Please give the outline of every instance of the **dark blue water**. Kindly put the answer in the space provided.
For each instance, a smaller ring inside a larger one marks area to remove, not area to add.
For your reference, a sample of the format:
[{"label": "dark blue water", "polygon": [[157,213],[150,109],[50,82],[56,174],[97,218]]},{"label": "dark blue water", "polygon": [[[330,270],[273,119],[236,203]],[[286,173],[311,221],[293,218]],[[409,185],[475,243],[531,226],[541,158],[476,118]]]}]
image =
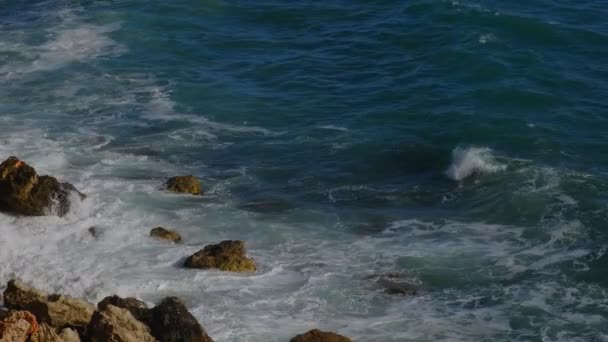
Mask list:
[{"label": "dark blue water", "polygon": [[[394,1],[170,1],[0,1],[0,160],[15,154],[40,170],[74,183],[90,197],[65,218],[17,218],[0,215],[0,283],[17,276],[40,287],[98,300],[111,293],[139,297],[151,303],[168,294],[181,296],[216,341],[282,341],[314,327],[337,331],[360,341],[607,341],[608,151],[605,134],[608,130],[608,3],[604,1]],[[255,276],[180,269],[179,261],[207,244],[224,239],[243,239],[260,266]],[[202,178],[206,194],[199,198],[172,195],[158,190],[166,178],[178,174],[194,174]],[[399,273],[399,280],[420,288],[416,295],[400,297],[386,294],[376,275]],[[171,246],[147,238],[149,228],[160,225],[173,227],[184,235],[185,245]],[[86,230],[93,225],[104,231],[100,239],[93,239]]]}]

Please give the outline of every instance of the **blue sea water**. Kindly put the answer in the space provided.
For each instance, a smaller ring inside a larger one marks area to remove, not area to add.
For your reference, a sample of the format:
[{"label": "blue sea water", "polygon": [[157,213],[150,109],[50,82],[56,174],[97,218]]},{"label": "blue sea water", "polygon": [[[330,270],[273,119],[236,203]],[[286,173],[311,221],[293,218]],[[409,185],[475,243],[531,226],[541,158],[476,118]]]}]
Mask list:
[{"label": "blue sea water", "polygon": [[[0,160],[15,154],[38,169],[72,183],[90,196],[65,217],[19,218],[0,214],[0,284],[16,276],[38,287],[96,301],[110,294],[139,297],[151,304],[168,295],[179,295],[215,341],[282,341],[313,328],[336,331],[360,341],[608,341],[608,103],[608,3],[604,1],[539,0],[285,1],[176,0],[165,2],[134,0],[111,1],[0,0]],[[260,270],[250,275],[182,269],[179,263],[205,245],[227,239],[244,239]],[[190,173],[202,178],[206,195],[198,197],[169,194],[159,189],[168,176]],[[393,274],[420,289],[415,296],[388,295],[377,276]],[[147,237],[150,228],[160,225],[174,228],[184,236],[185,244],[170,245]],[[96,239],[88,233],[91,225],[102,233]]]}]

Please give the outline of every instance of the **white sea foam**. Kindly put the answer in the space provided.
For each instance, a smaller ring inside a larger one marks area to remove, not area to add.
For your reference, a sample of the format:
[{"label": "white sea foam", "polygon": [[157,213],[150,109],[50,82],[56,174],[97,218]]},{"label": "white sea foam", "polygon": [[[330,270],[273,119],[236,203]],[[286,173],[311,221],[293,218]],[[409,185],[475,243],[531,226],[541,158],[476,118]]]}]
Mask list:
[{"label": "white sea foam", "polygon": [[[81,24],[78,19],[70,17],[64,24],[49,30],[47,41],[40,45],[27,45],[20,42],[10,45],[5,43],[0,45],[5,49],[14,51],[26,57],[24,61],[13,61],[0,68],[0,75],[7,79],[18,77],[32,72],[54,70],[73,62],[90,60],[102,56],[114,56],[125,52],[125,47],[111,39],[108,34],[118,29],[120,25],[114,24],[97,26],[89,24]],[[33,59],[27,57],[35,56]]]},{"label": "white sea foam", "polygon": [[452,153],[452,163],[446,171],[446,175],[451,179],[458,181],[462,180],[475,174],[487,174],[494,173],[506,170],[506,165],[497,162],[494,157],[491,149],[483,147],[474,147],[464,148],[456,147]]},{"label": "white sea foam", "polygon": [[479,36],[478,42],[481,44],[485,44],[493,42],[495,42],[497,39],[495,35],[490,33],[491,34],[483,34]]}]

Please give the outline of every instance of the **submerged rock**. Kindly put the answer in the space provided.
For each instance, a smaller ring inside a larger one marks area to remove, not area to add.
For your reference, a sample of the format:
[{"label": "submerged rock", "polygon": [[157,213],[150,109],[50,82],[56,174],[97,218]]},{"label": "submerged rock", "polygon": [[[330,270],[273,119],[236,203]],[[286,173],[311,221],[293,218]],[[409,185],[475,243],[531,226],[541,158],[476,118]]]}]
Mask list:
[{"label": "submerged rock", "polygon": [[142,322],[147,324],[149,321],[150,310],[144,302],[139,300],[135,298],[127,297],[129,298],[122,298],[118,296],[115,295],[104,298],[101,302],[98,303],[98,310],[103,311],[108,305],[112,305],[116,307],[128,310],[132,314],[134,318]]},{"label": "submerged rock", "polygon": [[184,303],[178,297],[168,297],[150,311],[150,321],[149,325],[152,330],[152,334],[159,342],[213,342],[202,327],[187,309]]},{"label": "submerged rock", "polygon": [[274,213],[278,213],[293,209],[294,207],[291,203],[284,199],[278,198],[269,198],[267,199],[259,199],[240,204],[238,207],[243,210],[254,212],[265,213],[269,214]]},{"label": "submerged rock", "polygon": [[227,240],[214,245],[210,245],[206,246],[201,250],[186,259],[184,266],[190,268],[195,268],[206,269],[215,268],[223,271],[242,272],[252,272],[256,271],[256,266],[253,259],[246,257],[245,246],[245,242],[238,240]]},{"label": "submerged rock", "polygon": [[174,243],[178,243],[182,241],[180,234],[173,230],[169,230],[162,227],[155,227],[157,228],[153,228],[150,232],[150,236],[153,237],[160,239],[168,240],[174,242]]},{"label": "submerged rock", "polygon": [[26,311],[10,311],[4,319],[0,323],[0,341],[26,341],[30,335],[38,330],[38,325],[35,317],[30,313]]},{"label": "submerged rock", "polygon": [[87,329],[87,336],[86,340],[94,342],[104,342],[108,341],[115,342],[156,342],[155,338],[150,333],[150,329],[143,323],[134,318],[132,314],[126,309],[119,308],[108,303],[102,311],[96,311],[93,316]]},{"label": "submerged rock", "polygon": [[78,191],[74,186],[68,183],[60,183],[56,178],[49,176],[38,176],[34,168],[15,157],[13,155],[0,164],[0,211],[21,215],[36,216],[45,215],[49,213],[53,213],[63,217],[70,209],[69,193],[77,193],[83,200],[86,196]]},{"label": "submerged rock", "polygon": [[4,304],[7,308],[17,310],[26,310],[35,315],[38,321],[46,323],[54,328],[59,329],[67,327],[75,327],[77,328],[86,326],[90,320],[95,309],[93,305],[83,300],[66,296],[56,294],[48,295],[44,292],[27,285],[17,280],[10,280],[4,294]]},{"label": "submerged rock", "polygon": [[315,329],[304,334],[298,335],[291,339],[290,342],[352,342],[350,338],[331,332],[326,332]]},{"label": "submerged rock", "polygon": [[174,192],[181,193],[187,193],[195,195],[201,194],[201,183],[198,178],[190,175],[188,176],[176,176],[171,178],[166,182],[166,186],[167,190]]}]

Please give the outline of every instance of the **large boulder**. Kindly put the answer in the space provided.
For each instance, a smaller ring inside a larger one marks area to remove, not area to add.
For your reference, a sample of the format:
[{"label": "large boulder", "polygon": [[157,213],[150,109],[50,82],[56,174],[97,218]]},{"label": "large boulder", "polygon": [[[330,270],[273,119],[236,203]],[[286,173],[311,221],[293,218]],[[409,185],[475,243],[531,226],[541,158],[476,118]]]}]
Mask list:
[{"label": "large boulder", "polygon": [[4,319],[0,323],[0,341],[16,341],[14,342],[26,341],[30,334],[35,333],[38,329],[38,325],[35,317],[30,313],[26,311],[10,311]]},{"label": "large boulder", "polygon": [[292,342],[352,342],[350,338],[331,332],[326,332],[315,329],[306,333],[296,336],[289,341]]},{"label": "large boulder", "polygon": [[29,338],[28,342],[80,342],[80,338],[77,332],[71,329],[67,328],[64,329],[59,333],[53,328],[46,324],[41,324],[36,332],[32,333]]},{"label": "large boulder", "polygon": [[132,314],[126,309],[119,308],[108,303],[102,311],[95,312],[87,329],[87,341],[98,342],[156,342],[155,338],[151,336],[149,328],[143,323],[134,318]]},{"label": "large boulder", "polygon": [[105,298],[97,305],[99,311],[103,311],[108,305],[112,305],[116,307],[128,310],[132,314],[134,318],[144,323],[148,324],[149,320],[150,310],[144,302],[139,300],[135,298],[127,297],[129,298],[122,298],[118,296],[114,295]]},{"label": "large boulder", "polygon": [[182,241],[180,234],[173,230],[169,230],[162,227],[157,227],[152,229],[151,228],[150,235],[152,237],[156,237],[154,238],[162,239],[174,242],[174,243],[178,243]]},{"label": "large boulder", "polygon": [[66,296],[56,294],[48,295],[44,292],[33,288],[17,280],[10,280],[4,294],[4,305],[9,309],[30,311],[41,322],[46,323],[56,329],[61,329],[67,327],[81,328],[86,326],[89,322],[95,310],[93,305],[83,300]]},{"label": "large boulder", "polygon": [[150,320],[149,325],[152,330],[152,334],[159,342],[213,342],[202,327],[187,309],[184,303],[178,297],[167,297],[159,304],[151,310]]},{"label": "large boulder", "polygon": [[202,188],[200,180],[197,177],[190,175],[186,176],[176,176],[171,178],[166,182],[166,186],[167,190],[174,192],[181,193],[187,193],[195,195],[201,194]]},{"label": "large boulder", "polygon": [[0,211],[21,215],[36,216],[45,215],[51,213],[61,216],[65,215],[70,209],[70,193],[77,193],[82,200],[85,196],[81,193],[72,185],[68,183],[61,183],[56,178],[49,176],[38,176],[34,168],[15,157],[13,155],[0,164]]},{"label": "large boulder", "polygon": [[184,266],[190,268],[208,269],[215,268],[223,271],[242,272],[253,272],[257,269],[254,260],[246,256],[245,243],[239,240],[227,240],[214,245],[210,245],[206,246],[201,250],[190,256],[185,261]]}]

